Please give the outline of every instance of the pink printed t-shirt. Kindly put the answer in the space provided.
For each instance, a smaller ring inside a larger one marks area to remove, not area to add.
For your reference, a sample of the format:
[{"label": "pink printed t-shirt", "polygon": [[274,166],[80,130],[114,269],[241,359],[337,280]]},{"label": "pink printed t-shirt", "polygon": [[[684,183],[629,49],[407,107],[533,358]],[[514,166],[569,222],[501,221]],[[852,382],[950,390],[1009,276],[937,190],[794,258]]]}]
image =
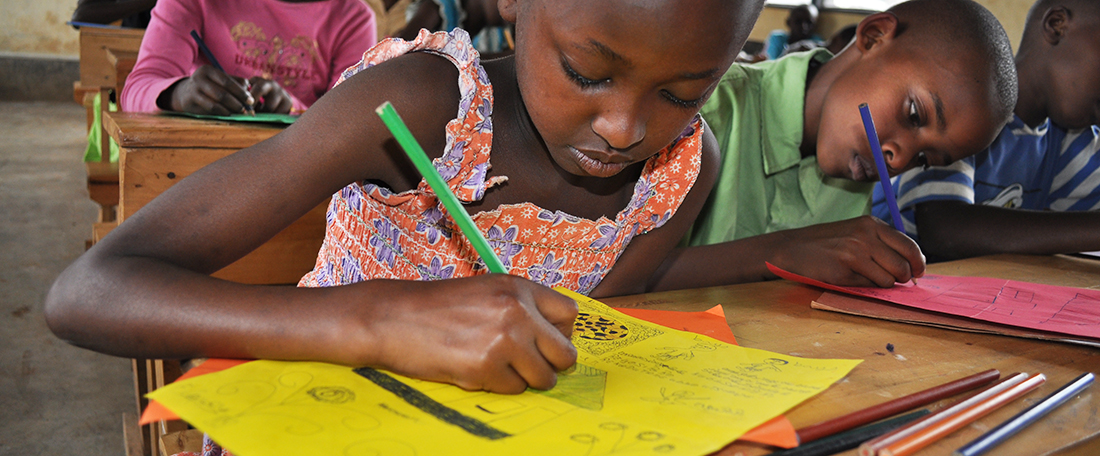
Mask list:
[{"label": "pink printed t-shirt", "polygon": [[360,0],[325,0],[313,2],[293,3],[275,0],[159,0],[152,11],[152,18],[143,38],[136,65],[126,81],[121,98],[121,108],[125,111],[148,112],[159,111],[155,101],[163,91],[179,80],[188,77],[203,64],[212,64],[201,52],[189,33],[194,30],[200,35],[219,63],[229,75],[246,78],[258,76],[278,82],[293,98],[295,111],[305,110],[333,86],[345,69],[357,63],[364,52],[376,42],[376,27],[373,12]]}]

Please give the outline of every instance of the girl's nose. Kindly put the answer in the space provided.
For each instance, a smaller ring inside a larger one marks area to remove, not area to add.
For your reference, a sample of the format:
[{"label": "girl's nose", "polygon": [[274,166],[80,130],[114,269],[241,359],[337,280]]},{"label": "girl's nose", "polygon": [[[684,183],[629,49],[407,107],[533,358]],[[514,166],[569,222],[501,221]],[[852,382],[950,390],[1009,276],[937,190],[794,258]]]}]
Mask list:
[{"label": "girl's nose", "polygon": [[608,109],[596,117],[592,124],[592,128],[595,133],[606,141],[610,148],[621,150],[627,149],[639,143],[644,139],[646,132],[646,117],[642,114],[643,110],[636,104],[626,107],[621,106]]}]

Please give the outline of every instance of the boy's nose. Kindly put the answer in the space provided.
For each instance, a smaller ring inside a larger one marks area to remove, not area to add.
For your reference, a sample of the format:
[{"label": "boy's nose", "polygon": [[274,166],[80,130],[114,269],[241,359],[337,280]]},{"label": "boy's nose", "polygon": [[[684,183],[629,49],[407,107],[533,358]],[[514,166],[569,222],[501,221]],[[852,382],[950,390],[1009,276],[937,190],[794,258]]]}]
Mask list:
[{"label": "boy's nose", "polygon": [[641,110],[636,107],[629,107],[617,109],[610,109],[597,116],[592,125],[593,131],[607,142],[610,148],[621,150],[627,149],[639,143],[644,139],[646,132],[646,119],[641,114]]},{"label": "boy's nose", "polygon": [[896,143],[882,144],[883,158],[892,176],[903,172],[911,167],[913,159],[912,154],[907,154]]}]

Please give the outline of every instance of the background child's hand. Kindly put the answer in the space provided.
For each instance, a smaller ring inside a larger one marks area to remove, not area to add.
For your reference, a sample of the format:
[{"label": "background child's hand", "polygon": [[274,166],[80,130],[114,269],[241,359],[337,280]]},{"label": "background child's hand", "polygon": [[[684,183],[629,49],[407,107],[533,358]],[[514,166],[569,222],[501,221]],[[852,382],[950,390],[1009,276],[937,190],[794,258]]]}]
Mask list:
[{"label": "background child's hand", "polygon": [[918,246],[912,239],[881,220],[869,215],[847,220],[780,232],[784,234],[787,241],[782,251],[772,258],[772,263],[786,270],[831,284],[846,286],[868,286],[891,287],[897,282],[907,282],[913,277],[920,277],[925,271],[925,259]]},{"label": "background child's hand", "polygon": [[245,88],[246,83],[244,79],[230,76],[212,66],[205,65],[198,68],[189,78],[183,79],[168,89],[169,103],[168,110],[199,114],[228,115],[245,113],[245,105],[254,104],[256,100]]},{"label": "background child's hand", "polygon": [[288,92],[280,85],[274,81],[257,76],[249,79],[250,87],[250,93],[257,102],[255,108],[257,112],[267,112],[285,114],[290,112],[293,106],[293,100]]},{"label": "background child's hand", "polygon": [[556,384],[556,373],[575,364],[577,353],[570,339],[578,309],[573,300],[553,290],[518,277],[500,274],[490,274],[469,278],[428,282],[394,282],[389,296],[399,296],[401,306],[375,310],[370,313],[374,321],[365,322],[378,345],[378,354],[368,354],[379,366],[407,376],[451,383],[468,390],[484,390],[498,393],[517,394],[528,388],[549,389]]}]

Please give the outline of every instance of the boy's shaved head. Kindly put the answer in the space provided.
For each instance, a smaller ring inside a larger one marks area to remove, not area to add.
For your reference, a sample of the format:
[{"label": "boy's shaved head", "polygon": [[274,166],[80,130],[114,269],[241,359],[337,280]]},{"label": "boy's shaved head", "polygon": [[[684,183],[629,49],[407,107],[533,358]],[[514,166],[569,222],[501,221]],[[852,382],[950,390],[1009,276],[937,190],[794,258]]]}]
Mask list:
[{"label": "boy's shaved head", "polygon": [[[886,11],[896,15],[899,20],[897,36],[899,40],[939,55],[942,59],[965,63],[965,67],[974,70],[974,76],[981,79],[989,78],[994,97],[998,100],[993,115],[1010,118],[1015,107],[1018,94],[1017,75],[1010,41],[999,21],[986,8],[971,0],[911,0],[897,5]],[[1100,3],[1095,0],[1079,0],[1083,2]]]},{"label": "boy's shaved head", "polygon": [[1062,128],[1071,129],[1082,128],[1100,123],[1100,32],[1100,0],[1038,0],[1029,11],[1020,47],[1015,59],[1020,80],[1021,95],[1016,108],[1016,115],[1029,125],[1037,125],[1046,119]]},{"label": "boy's shaved head", "polygon": [[1029,10],[1025,23],[1025,27],[1021,41],[1021,49],[1033,45],[1034,41],[1041,38],[1042,32],[1042,23],[1045,13],[1052,8],[1065,7],[1073,18],[1091,23],[1100,17],[1100,1],[1094,0],[1038,0]]}]

